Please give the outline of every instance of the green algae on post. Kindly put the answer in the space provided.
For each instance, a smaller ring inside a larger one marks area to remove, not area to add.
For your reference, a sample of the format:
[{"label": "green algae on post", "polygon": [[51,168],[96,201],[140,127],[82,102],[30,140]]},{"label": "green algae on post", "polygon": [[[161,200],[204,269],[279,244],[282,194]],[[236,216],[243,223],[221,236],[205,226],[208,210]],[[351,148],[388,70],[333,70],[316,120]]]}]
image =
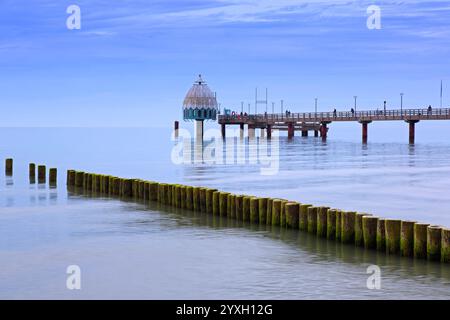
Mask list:
[{"label": "green algae on post", "polygon": [[448,229],[444,228],[446,229],[442,229],[441,240],[441,262],[450,262],[450,229]]},{"label": "green algae on post", "polygon": [[320,237],[326,237],[327,235],[327,213],[330,208],[328,207],[319,207],[317,213],[317,235]]},{"label": "green algae on post", "polygon": [[259,215],[258,211],[259,205],[259,200],[257,197],[253,197],[251,198],[250,199],[250,222],[253,223],[258,223],[259,219]]},{"label": "green algae on post", "polygon": [[286,227],[294,229],[298,229],[299,223],[299,210],[300,206],[299,203],[292,202],[288,202],[285,206],[286,218]]},{"label": "green algae on post", "polygon": [[362,222],[362,218],[365,216],[370,216],[370,214],[364,213],[357,213],[355,219],[355,245],[358,246],[363,246],[364,244],[363,231]]},{"label": "green algae on post", "polygon": [[414,228],[415,222],[413,221],[401,221],[400,250],[401,255],[404,256],[410,257],[414,256]]},{"label": "green algae on post", "polygon": [[336,238],[336,216],[337,210],[335,209],[329,209],[327,212],[327,238],[330,240],[335,240]]},{"label": "green algae on post", "polygon": [[379,218],[378,217],[368,216],[362,216],[362,221],[363,239],[364,247],[367,249],[376,249],[377,245],[377,226]]},{"label": "green algae on post", "polygon": [[275,226],[279,226],[280,224],[280,218],[281,204],[281,200],[279,199],[274,199],[272,202],[272,225]]},{"label": "green algae on post", "polygon": [[354,243],[355,239],[355,228],[356,212],[348,211],[343,211],[341,215],[341,242],[344,243]]},{"label": "green algae on post", "polygon": [[427,229],[427,256],[428,260],[437,261],[441,260],[440,259],[441,249],[441,237],[442,227],[438,226],[429,226]]},{"label": "green algae on post", "polygon": [[395,254],[399,253],[400,249],[400,238],[401,220],[390,219],[386,219],[385,222],[386,247],[386,252],[389,254]]},{"label": "green algae on post", "polygon": [[259,198],[258,208],[259,218],[259,223],[262,224],[266,224],[267,212],[268,198]]},{"label": "green algae on post", "polygon": [[317,214],[318,208],[316,207],[308,207],[307,211],[308,215],[308,222],[307,231],[310,233],[316,234],[317,232]]},{"label": "green algae on post", "polygon": [[377,250],[381,251],[385,251],[386,249],[386,244],[385,225],[385,219],[378,219],[377,226],[377,236],[376,240],[377,242]]}]

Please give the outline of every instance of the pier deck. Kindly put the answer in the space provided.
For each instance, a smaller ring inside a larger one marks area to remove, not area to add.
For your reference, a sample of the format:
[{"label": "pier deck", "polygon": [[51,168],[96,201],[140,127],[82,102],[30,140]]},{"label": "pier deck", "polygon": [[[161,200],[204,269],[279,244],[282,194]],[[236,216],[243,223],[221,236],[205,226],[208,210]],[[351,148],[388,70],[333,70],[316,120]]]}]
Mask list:
[{"label": "pier deck", "polygon": [[267,129],[267,136],[271,137],[272,130],[288,130],[288,138],[292,138],[296,130],[302,132],[302,136],[307,136],[309,131],[314,131],[316,137],[319,131],[322,138],[326,140],[328,129],[327,125],[333,122],[358,122],[362,124],[362,138],[364,143],[367,143],[368,124],[374,121],[406,121],[409,125],[409,142],[414,144],[415,134],[415,124],[420,121],[425,120],[450,120],[450,108],[427,108],[423,109],[382,110],[374,110],[350,112],[315,112],[280,114],[263,114],[243,115],[239,114],[223,115],[219,115],[218,122],[222,127],[222,136],[225,137],[225,125],[240,125],[242,132],[244,129],[244,124],[248,126],[250,136],[254,135],[254,128]]}]

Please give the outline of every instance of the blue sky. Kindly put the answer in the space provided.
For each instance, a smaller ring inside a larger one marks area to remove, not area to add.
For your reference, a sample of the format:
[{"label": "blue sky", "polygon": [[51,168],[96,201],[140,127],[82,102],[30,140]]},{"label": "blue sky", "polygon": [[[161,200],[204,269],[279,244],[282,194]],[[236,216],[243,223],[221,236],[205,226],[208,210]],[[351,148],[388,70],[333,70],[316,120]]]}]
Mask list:
[{"label": "blue sky", "polygon": [[[314,109],[314,98],[319,97],[319,110],[348,109],[353,105],[353,96],[357,94],[359,109],[381,108],[384,99],[392,109],[399,105],[399,92],[405,92],[404,105],[410,107],[439,104],[440,79],[444,80],[444,105],[450,106],[450,1],[419,1],[283,0],[279,1],[251,0],[184,1],[180,0],[127,0],[121,1],[93,0],[86,1],[0,0],[0,126],[165,126],[180,118],[182,100],[197,74],[201,73],[218,96],[222,106],[239,109],[241,101],[254,104],[254,87],[269,88],[269,100],[278,103],[282,98],[293,113]],[[67,7],[73,3],[81,7],[81,30],[66,29]],[[368,5],[380,5],[382,29],[370,31],[366,25]]]}]

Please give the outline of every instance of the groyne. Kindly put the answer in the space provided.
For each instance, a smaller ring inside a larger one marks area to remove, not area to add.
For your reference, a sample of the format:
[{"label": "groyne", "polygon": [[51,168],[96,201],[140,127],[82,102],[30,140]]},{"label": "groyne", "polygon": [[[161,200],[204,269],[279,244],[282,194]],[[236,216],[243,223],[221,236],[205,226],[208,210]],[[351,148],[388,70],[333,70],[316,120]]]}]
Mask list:
[{"label": "groyne", "polygon": [[424,259],[446,263],[450,262],[450,229],[444,227],[410,221],[406,221],[376,217],[367,213],[361,213],[302,203],[288,200],[230,193],[211,188],[125,178],[73,170],[67,170],[67,185],[69,189],[74,188],[106,195],[112,197],[158,202],[165,205],[228,218],[254,224],[279,226],[288,229],[297,229],[301,232],[307,232],[326,239],[347,244],[353,244],[366,250],[376,250],[384,252],[388,255],[398,255],[418,259]]}]

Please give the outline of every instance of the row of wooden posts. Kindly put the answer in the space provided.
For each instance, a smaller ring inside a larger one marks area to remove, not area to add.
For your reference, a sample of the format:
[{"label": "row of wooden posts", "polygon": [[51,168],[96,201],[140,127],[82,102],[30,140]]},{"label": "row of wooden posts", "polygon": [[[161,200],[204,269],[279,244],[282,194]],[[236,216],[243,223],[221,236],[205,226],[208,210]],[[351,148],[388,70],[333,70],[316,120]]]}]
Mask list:
[{"label": "row of wooden posts", "polygon": [[[46,183],[46,174],[47,170],[45,165],[38,165],[37,168],[38,179],[38,183],[43,184],[41,183]],[[57,168],[49,168],[49,184],[52,186],[56,186],[57,182]],[[5,172],[6,176],[13,176],[13,159],[9,158],[5,160]],[[36,183],[36,163],[29,163],[29,175],[30,183]]]},{"label": "row of wooden posts", "polygon": [[327,239],[381,251],[387,254],[397,254],[402,256],[446,262],[450,262],[450,229],[412,221],[406,221],[376,217],[366,213],[360,213],[310,205],[283,199],[279,199],[232,194],[211,188],[199,187],[122,178],[73,170],[67,170],[67,185],[111,196],[131,198],[158,202],[162,204],[239,220],[245,222],[264,224],[295,229],[308,232]]}]

